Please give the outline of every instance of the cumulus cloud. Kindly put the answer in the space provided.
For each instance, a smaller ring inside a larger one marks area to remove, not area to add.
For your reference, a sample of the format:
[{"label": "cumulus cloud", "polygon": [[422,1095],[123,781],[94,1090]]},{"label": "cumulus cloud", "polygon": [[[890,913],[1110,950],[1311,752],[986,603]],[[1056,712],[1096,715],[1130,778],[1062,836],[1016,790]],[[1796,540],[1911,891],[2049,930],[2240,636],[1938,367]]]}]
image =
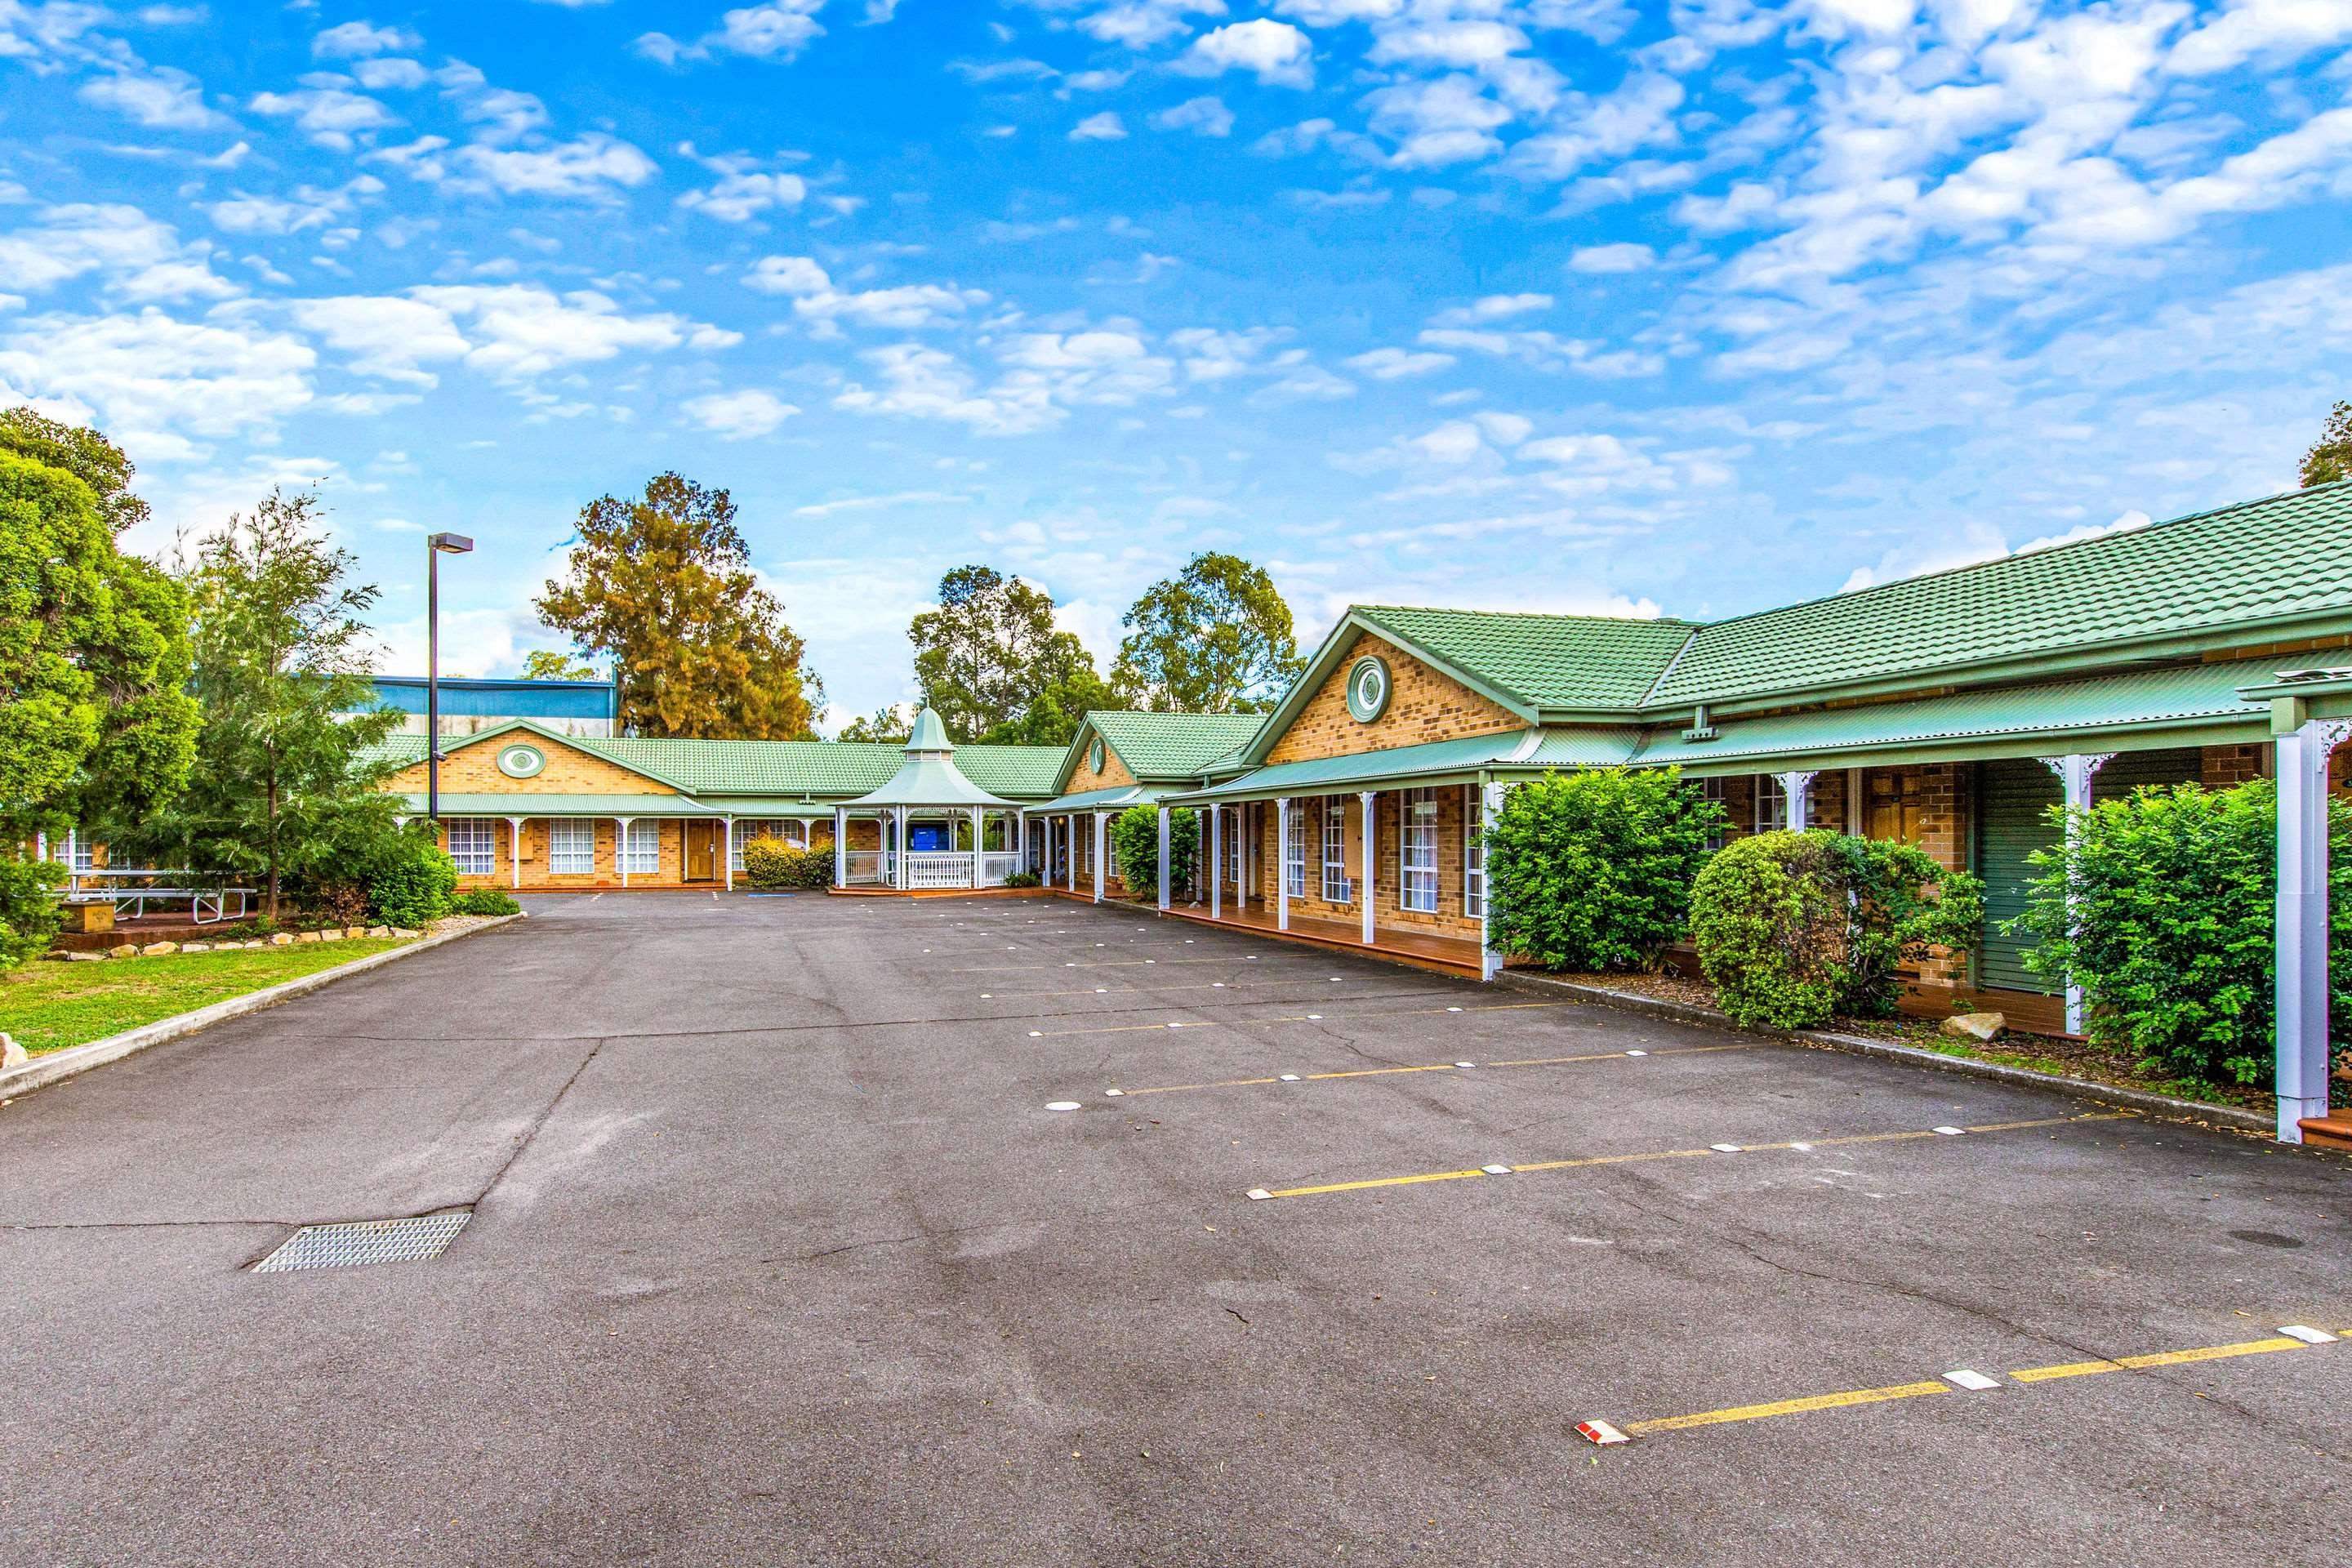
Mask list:
[{"label": "cumulus cloud", "polygon": [[121,69],[88,80],[76,93],[84,101],[121,115],[138,124],[155,129],[185,130],[215,129],[231,123],[226,117],[205,106],[198,79],[182,70],[164,66]]},{"label": "cumulus cloud", "polygon": [[339,152],[352,152],[358,138],[399,122],[379,100],[350,90],[350,79],[330,73],[308,75],[300,90],[289,93],[261,92],[249,100],[248,109],[265,116],[288,119],[314,143]]},{"label": "cumulus cloud", "polygon": [[313,349],[290,335],[232,319],[184,322],[151,307],[135,314],[103,316],[42,315],[14,322],[0,337],[0,400],[37,402],[79,420],[94,420],[142,460],[184,461],[204,456],[207,440],[261,436],[312,400]]},{"label": "cumulus cloud", "polygon": [[1618,274],[1646,270],[1655,265],[1657,256],[1650,246],[1632,242],[1619,242],[1576,248],[1567,267],[1573,272],[1591,274]]},{"label": "cumulus cloud", "polygon": [[365,21],[352,21],[325,29],[312,38],[311,54],[320,59],[349,59],[415,50],[423,46],[423,37],[412,30],[394,26],[377,27]]},{"label": "cumulus cloud", "polygon": [[1184,130],[1213,138],[1222,138],[1229,135],[1234,123],[1234,116],[1218,97],[1212,95],[1198,97],[1154,114],[1150,121],[1155,128],[1166,131]]},{"label": "cumulus cloud", "polygon": [[681,405],[688,417],[706,430],[731,442],[768,435],[801,410],[760,388],[732,392],[708,395],[688,400]]},{"label": "cumulus cloud", "polygon": [[1288,24],[1262,17],[1221,26],[1196,38],[1171,68],[1187,75],[1215,76],[1235,68],[1248,70],[1263,84],[1306,89],[1313,85],[1312,44],[1307,34]]},{"label": "cumulus cloud", "polygon": [[720,221],[740,224],[750,223],[770,209],[796,209],[808,196],[808,183],[800,175],[786,172],[762,172],[755,160],[743,153],[708,157],[698,154],[692,142],[679,146],[680,154],[695,159],[719,177],[710,186],[681,195],[675,205]]},{"label": "cumulus cloud", "polygon": [[612,199],[616,190],[641,186],[656,174],[657,165],[635,145],[603,132],[592,132],[544,148],[502,148],[472,143],[454,154],[462,165],[487,184],[507,194],[580,200]]},{"label": "cumulus cloud", "polygon": [[1068,132],[1068,139],[1075,142],[1125,139],[1129,134],[1118,112],[1106,110],[1083,119]]},{"label": "cumulus cloud", "polygon": [[1390,381],[1420,376],[1447,368],[1457,363],[1454,355],[1433,352],[1417,353],[1395,347],[1384,347],[1356,355],[1344,362],[1349,367],[1379,381]]},{"label": "cumulus cloud", "polygon": [[239,290],[212,271],[210,244],[182,241],[175,229],[125,204],[69,204],[43,208],[29,221],[0,235],[0,286],[38,294],[73,279],[95,275],[110,295],[135,302],[228,297]]},{"label": "cumulus cloud", "polygon": [[649,32],[638,37],[633,47],[643,57],[667,66],[707,59],[718,53],[790,63],[826,30],[814,19],[825,0],[770,0],[764,4],[730,10],[723,14],[719,26],[688,45],[660,32]]},{"label": "cumulus cloud", "polygon": [[838,289],[824,268],[809,257],[772,256],[761,258],[743,279],[744,285],[759,292],[793,298],[795,316],[819,338],[839,337],[841,322],[866,328],[908,331],[948,325],[961,319],[968,309],[988,302],[986,292],[924,284],[861,290]]}]

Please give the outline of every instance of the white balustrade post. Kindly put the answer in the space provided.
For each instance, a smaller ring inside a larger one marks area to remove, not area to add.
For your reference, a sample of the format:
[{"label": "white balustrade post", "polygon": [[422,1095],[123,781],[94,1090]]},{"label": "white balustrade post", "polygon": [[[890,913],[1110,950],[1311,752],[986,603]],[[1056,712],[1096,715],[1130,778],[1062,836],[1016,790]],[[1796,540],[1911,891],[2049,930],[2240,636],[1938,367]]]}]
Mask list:
[{"label": "white balustrade post", "polygon": [[1077,813],[1072,812],[1065,816],[1066,850],[1066,889],[1074,894],[1077,891],[1079,831]]},{"label": "white balustrade post", "polygon": [[1376,854],[1376,791],[1360,792],[1360,931],[1362,942],[1369,947],[1375,942],[1375,907],[1377,891]]},{"label": "white balustrade post", "polygon": [[[1491,910],[1495,896],[1495,881],[1488,845],[1482,842],[1481,852],[1482,894],[1481,898],[1480,937],[1482,979],[1491,981],[1501,971],[1506,955],[1496,950],[1491,942]],[[1503,785],[1489,782],[1477,792],[1478,819],[1474,828],[1483,837],[1490,832],[1501,805]]]},{"label": "white balustrade post", "polygon": [[[2116,753],[2075,754],[2039,759],[2060,779],[2065,816],[2065,837],[2070,845],[2078,838],[2080,815],[2092,807],[2095,773]],[[2065,1028],[2071,1035],[2084,1033],[2084,1011],[2083,992],[2069,974],[2065,990]],[[2071,923],[2077,899],[2070,889],[2066,900]]]},{"label": "white balustrade post", "polygon": [[971,827],[973,839],[971,866],[971,887],[976,890],[984,885],[982,837],[982,816],[981,808],[975,806],[969,809]]},{"label": "white balustrade post", "polygon": [[834,882],[836,887],[846,886],[846,832],[847,812],[838,805],[835,809],[834,858],[835,862]]},{"label": "white balustrade post", "polygon": [[1107,876],[1106,829],[1108,814],[1095,811],[1092,815],[1093,901],[1099,905],[1104,900]]},{"label": "white balustrade post", "polygon": [[1158,909],[1164,912],[1171,907],[1171,809],[1163,804],[1158,807],[1157,817],[1158,847],[1157,867],[1158,874]]},{"label": "white balustrade post", "polygon": [[623,888],[629,887],[629,853],[628,836],[631,818],[618,817],[616,821],[615,859]]},{"label": "white balustrade post", "polygon": [[1251,844],[1250,823],[1252,802],[1240,802],[1235,805],[1235,885],[1237,907],[1245,914],[1249,900],[1251,865]]},{"label": "white balustrade post", "polygon": [[520,889],[520,870],[525,818],[520,817],[509,817],[510,831],[510,885],[515,889]]},{"label": "white balustrade post", "polygon": [[2276,1134],[2284,1142],[2303,1142],[2301,1120],[2326,1116],[2329,1107],[2328,942],[2329,939],[2328,847],[2329,754],[2345,738],[2348,721],[2309,720],[2276,738],[2277,797],[2275,926]]},{"label": "white balustrade post", "polygon": [[1210,910],[1213,921],[1222,918],[1223,812],[1223,805],[1212,805],[1206,808],[1209,823],[1209,866]]},{"label": "white balustrade post", "polygon": [[1277,798],[1274,804],[1277,816],[1277,843],[1276,899],[1277,930],[1286,931],[1289,928],[1289,889],[1290,840],[1292,830],[1288,798]]},{"label": "white balustrade post", "polygon": [[721,821],[722,836],[720,849],[725,890],[732,891],[733,865],[732,816],[724,816]]}]

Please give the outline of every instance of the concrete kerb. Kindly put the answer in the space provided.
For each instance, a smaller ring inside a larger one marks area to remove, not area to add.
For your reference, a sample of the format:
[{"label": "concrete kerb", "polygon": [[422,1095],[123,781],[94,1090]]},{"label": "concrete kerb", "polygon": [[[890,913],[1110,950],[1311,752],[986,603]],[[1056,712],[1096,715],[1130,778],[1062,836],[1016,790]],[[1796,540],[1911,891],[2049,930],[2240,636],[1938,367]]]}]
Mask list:
[{"label": "concrete kerb", "polygon": [[2225,1105],[2210,1104],[1936,1052],[1889,1041],[1825,1030],[1745,1029],[1714,1008],[1577,983],[1528,972],[1506,970],[1496,977],[1496,984],[1538,994],[1567,993],[1594,1004],[1730,1032],[1766,1037],[1805,1047],[1873,1057],[1916,1067],[2052,1090],[2075,1098],[2201,1123],[2223,1131],[2274,1137],[2273,1119],[2264,1113]]},{"label": "concrete kerb", "polygon": [[376,953],[89,1043],[34,1058],[25,1066],[0,1074],[0,1102],[69,1079],[138,1052],[276,1005],[353,975],[526,917],[520,913],[491,919],[481,924],[425,937],[408,945]]}]

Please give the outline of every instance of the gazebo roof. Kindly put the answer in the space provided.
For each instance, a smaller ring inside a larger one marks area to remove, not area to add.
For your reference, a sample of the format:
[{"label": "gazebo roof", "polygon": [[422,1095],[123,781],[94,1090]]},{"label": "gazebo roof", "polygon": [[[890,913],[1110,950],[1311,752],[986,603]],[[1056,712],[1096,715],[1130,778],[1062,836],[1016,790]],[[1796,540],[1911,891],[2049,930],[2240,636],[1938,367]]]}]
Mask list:
[{"label": "gazebo roof", "polygon": [[1016,804],[984,791],[966,778],[953,762],[954,747],[936,713],[927,707],[919,713],[904,752],[905,761],[892,779],[867,794],[839,804],[845,808],[891,807],[981,807],[1014,808]]}]

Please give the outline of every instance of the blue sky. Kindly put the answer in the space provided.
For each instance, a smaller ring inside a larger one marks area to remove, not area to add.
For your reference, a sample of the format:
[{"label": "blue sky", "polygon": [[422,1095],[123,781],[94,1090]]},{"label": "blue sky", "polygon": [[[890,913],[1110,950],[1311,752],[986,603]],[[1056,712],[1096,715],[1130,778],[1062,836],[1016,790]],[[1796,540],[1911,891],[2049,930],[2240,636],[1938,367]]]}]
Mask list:
[{"label": "blue sky", "polygon": [[745,532],[844,715],[908,694],[907,623],[946,567],[984,560],[1042,583],[1106,662],[1128,602],[1199,548],[1234,549],[1269,564],[1312,640],[1349,600],[1717,616],[2284,489],[2331,401],[2352,395],[2352,6],[2342,0],[2116,0],[2088,6],[2016,0],[780,0],[751,6],[474,0],[465,6],[0,4],[0,395],[100,425],[131,449],[159,516],[137,545],[158,552],[280,482],[318,482],[336,533],[383,589],[388,666],[421,666],[422,532],[448,527],[479,541],[445,584],[452,668],[498,673],[548,639],[529,611],[583,501],[671,468],[734,491]]}]

